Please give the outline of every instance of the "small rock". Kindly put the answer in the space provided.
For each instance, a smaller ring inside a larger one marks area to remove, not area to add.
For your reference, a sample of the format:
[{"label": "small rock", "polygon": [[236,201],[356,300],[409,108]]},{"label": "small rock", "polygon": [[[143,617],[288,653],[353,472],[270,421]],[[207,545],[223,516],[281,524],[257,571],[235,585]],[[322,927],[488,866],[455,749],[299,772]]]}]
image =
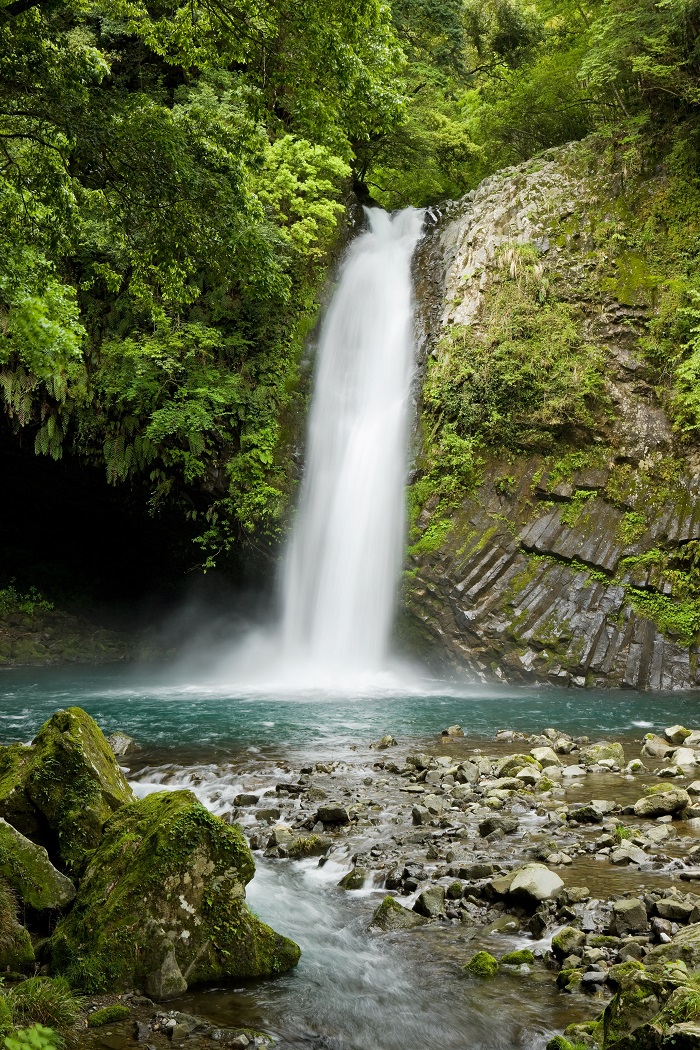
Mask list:
[{"label": "small rock", "polygon": [[425,924],[428,920],[419,914],[404,907],[391,896],[387,895],[376,909],[370,923],[370,928],[376,928],[388,932],[406,929]]},{"label": "small rock", "polygon": [[500,831],[506,834],[512,833],[518,829],[519,825],[519,821],[516,817],[504,815],[494,815],[487,818],[480,822],[478,826],[479,833],[482,837],[486,837],[496,831]]},{"label": "small rock", "polygon": [[397,742],[395,738],[389,734],[384,736],[377,741],[370,744],[370,748],[378,750],[383,750],[397,746]]},{"label": "small rock", "polygon": [[257,805],[259,800],[259,796],[252,794],[242,793],[235,796],[233,801],[234,805],[244,807]]},{"label": "small rock", "polygon": [[490,977],[494,976],[498,973],[499,965],[495,957],[485,951],[478,951],[470,960],[463,969],[473,975],[481,977]]},{"label": "small rock", "polygon": [[464,737],[465,735],[463,730],[461,726],[457,725],[452,725],[443,730],[441,734],[444,737]]},{"label": "small rock", "polygon": [[585,776],[588,770],[579,765],[569,765],[563,767],[561,773],[562,777],[566,779]]},{"label": "small rock", "polygon": [[510,895],[516,898],[520,898],[532,903],[539,903],[545,900],[553,899],[561,890],[564,884],[562,879],[543,864],[531,863],[516,871],[508,891]]},{"label": "small rock", "polygon": [[121,731],[117,731],[106,739],[111,750],[116,757],[122,757],[135,751],[140,750],[140,745],[131,737]]},{"label": "small rock", "polygon": [[687,737],[691,735],[689,730],[680,725],[673,725],[675,726],[667,727],[664,731],[664,737],[672,744],[679,745],[683,744]]},{"label": "small rock", "polygon": [[413,910],[419,914],[429,918],[435,918],[443,914],[445,909],[445,888],[440,885],[436,885],[423,890],[415,902]]},{"label": "small rock", "polygon": [[324,825],[335,826],[347,825],[350,819],[347,809],[340,804],[332,803],[318,807],[314,820],[320,822]]},{"label": "small rock", "polygon": [[611,852],[610,857],[611,863],[618,865],[628,864],[632,863],[637,864],[645,864],[649,859],[642,849],[631,842],[632,841],[625,840]]},{"label": "small rock", "polygon": [[645,735],[642,750],[642,754],[649,757],[660,759],[667,757],[674,749],[672,745],[662,738],[657,735],[649,733]]}]

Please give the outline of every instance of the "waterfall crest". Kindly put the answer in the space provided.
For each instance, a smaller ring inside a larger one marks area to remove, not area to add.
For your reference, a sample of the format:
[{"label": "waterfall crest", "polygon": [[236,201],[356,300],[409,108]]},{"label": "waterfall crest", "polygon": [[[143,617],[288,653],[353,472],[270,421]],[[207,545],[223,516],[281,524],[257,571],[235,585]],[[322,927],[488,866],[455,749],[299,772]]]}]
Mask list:
[{"label": "waterfall crest", "polygon": [[409,208],[392,216],[379,209],[367,209],[369,228],[351,246],[341,270],[338,285],[322,326],[308,431],[307,458],[293,533],[282,568],[282,627],[284,659],[331,670],[380,671],[386,659],[405,538],[404,490],[406,473],[411,380],[414,366],[411,259],[421,232],[423,213]]}]

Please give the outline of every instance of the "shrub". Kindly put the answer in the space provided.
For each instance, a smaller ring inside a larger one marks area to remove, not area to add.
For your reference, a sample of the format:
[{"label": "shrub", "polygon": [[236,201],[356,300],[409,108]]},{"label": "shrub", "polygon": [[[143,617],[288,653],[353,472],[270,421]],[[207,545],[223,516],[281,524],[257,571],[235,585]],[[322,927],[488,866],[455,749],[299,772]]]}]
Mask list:
[{"label": "shrub", "polygon": [[46,1025],[63,1033],[74,1027],[79,1019],[84,1000],[80,997],[74,994],[67,982],[61,978],[33,977],[6,991],[6,999],[11,1011],[14,1023],[25,1026]]}]

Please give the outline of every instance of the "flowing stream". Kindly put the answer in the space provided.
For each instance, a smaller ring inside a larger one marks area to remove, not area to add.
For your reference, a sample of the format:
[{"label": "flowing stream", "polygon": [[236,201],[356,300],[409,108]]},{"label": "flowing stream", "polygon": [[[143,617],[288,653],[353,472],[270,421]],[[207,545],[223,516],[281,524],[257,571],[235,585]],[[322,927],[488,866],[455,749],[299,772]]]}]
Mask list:
[{"label": "flowing stream", "polygon": [[338,673],[380,670],[385,664],[393,617],[397,579],[402,563],[404,543],[404,494],[410,391],[413,366],[411,258],[421,231],[423,213],[409,208],[392,216],[379,209],[366,209],[370,228],[356,239],[349,250],[322,331],[309,424],[307,460],[293,535],[283,569],[283,640],[285,657]]}]

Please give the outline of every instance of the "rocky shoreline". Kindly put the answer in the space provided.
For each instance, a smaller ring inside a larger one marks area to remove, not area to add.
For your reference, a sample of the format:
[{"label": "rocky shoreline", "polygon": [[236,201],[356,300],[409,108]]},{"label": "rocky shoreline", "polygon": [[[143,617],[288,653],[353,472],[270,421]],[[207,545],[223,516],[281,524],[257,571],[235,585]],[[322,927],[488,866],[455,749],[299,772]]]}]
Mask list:
[{"label": "rocky shoreline", "polygon": [[266,865],[319,865],[340,893],[357,894],[371,936],[389,939],[407,951],[418,937],[422,951],[442,951],[465,983],[522,979],[526,987],[556,986],[572,1022],[562,1035],[552,1035],[551,1050],[566,1050],[571,1045],[631,1050],[700,1045],[700,804],[700,733],[676,725],[638,740],[591,740],[548,729],[534,736],[504,730],[492,741],[468,739],[457,725],[417,748],[387,736],[333,761],[296,763],[282,760],[185,767],[155,763],[122,734],[110,739],[127,779],[95,723],[77,708],[53,716],[29,748],[17,744],[0,749],[0,877],[21,901],[9,939],[0,936],[0,964],[8,989],[64,978],[85,998],[71,1040],[78,1046],[190,1046],[263,1044],[271,1035],[211,1021],[179,1006],[183,991],[207,981],[277,973],[297,963],[300,949],[249,913],[244,898],[256,853]]}]

